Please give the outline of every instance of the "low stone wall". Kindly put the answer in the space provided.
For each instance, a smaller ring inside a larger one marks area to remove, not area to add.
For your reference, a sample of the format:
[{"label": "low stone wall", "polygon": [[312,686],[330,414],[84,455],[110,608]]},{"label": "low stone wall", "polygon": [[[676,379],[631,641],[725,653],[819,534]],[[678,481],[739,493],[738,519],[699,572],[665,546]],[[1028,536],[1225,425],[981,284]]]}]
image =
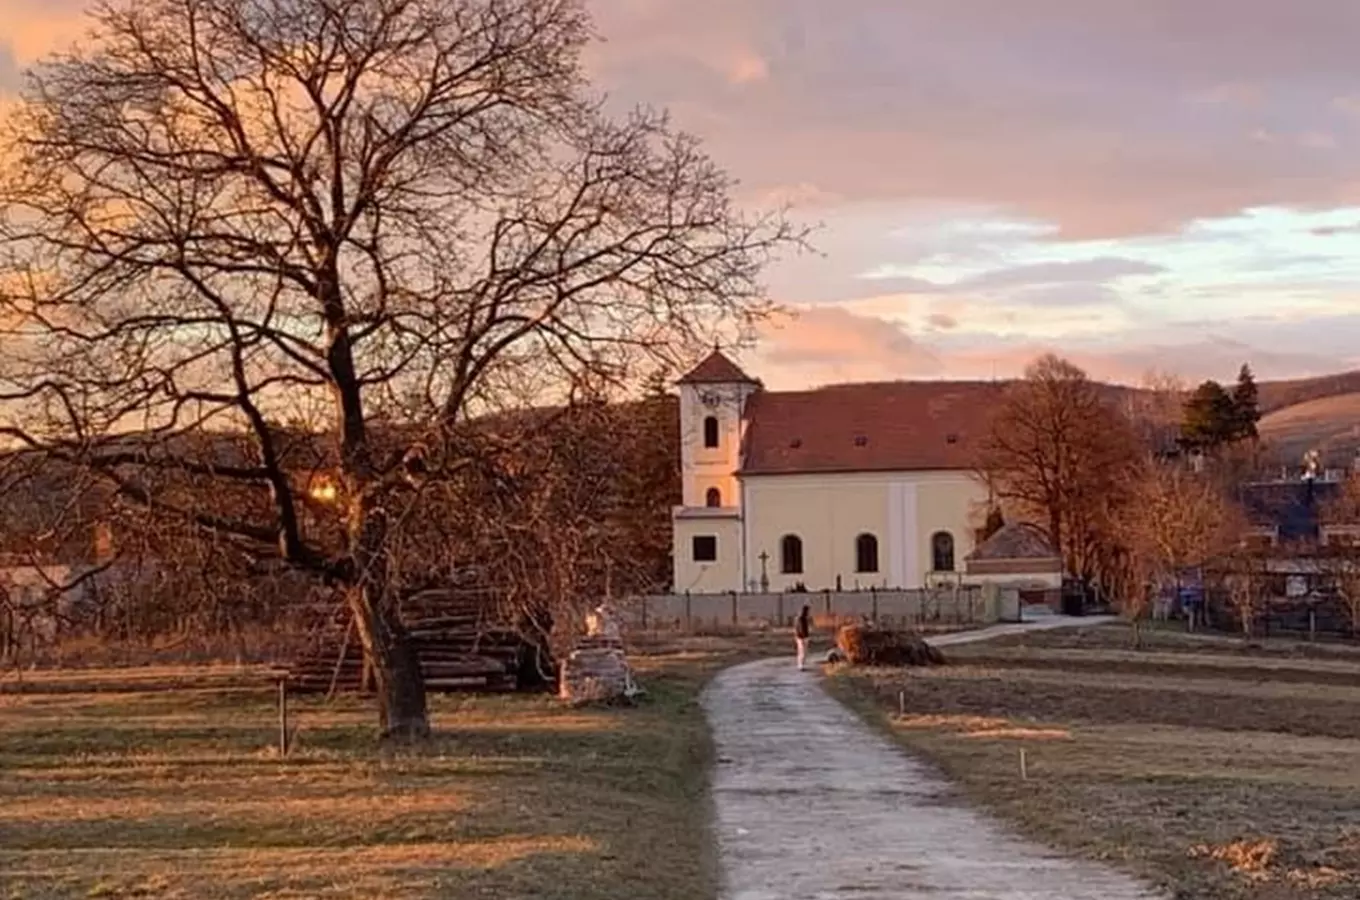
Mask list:
[{"label": "low stone wall", "polygon": [[721,629],[754,629],[790,626],[804,604],[809,606],[814,617],[824,626],[867,620],[895,627],[961,624],[982,624],[1019,620],[1020,606],[1018,591],[991,586],[981,587],[968,586],[921,590],[778,593],[680,594],[648,596],[617,603],[618,612],[629,630],[694,632]]}]

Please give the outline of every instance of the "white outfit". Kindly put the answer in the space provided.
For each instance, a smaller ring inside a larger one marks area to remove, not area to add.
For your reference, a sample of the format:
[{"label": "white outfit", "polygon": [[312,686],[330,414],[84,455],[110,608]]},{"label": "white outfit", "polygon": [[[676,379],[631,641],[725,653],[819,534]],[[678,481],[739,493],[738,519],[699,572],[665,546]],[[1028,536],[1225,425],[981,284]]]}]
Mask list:
[{"label": "white outfit", "polygon": [[796,638],[797,658],[797,665],[800,670],[804,669],[808,642],[808,638]]}]

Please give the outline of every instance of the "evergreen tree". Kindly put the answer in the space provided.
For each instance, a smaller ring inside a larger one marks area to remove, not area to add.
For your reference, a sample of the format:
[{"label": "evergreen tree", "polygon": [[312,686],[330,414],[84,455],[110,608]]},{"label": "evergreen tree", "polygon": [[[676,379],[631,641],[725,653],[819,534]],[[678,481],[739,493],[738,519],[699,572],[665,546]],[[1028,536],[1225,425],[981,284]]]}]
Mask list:
[{"label": "evergreen tree", "polygon": [[642,395],[645,400],[660,400],[671,396],[671,387],[673,376],[669,367],[663,365],[654,369],[645,376],[642,381]]},{"label": "evergreen tree", "polygon": [[1234,397],[1217,382],[1210,380],[1200,385],[1185,403],[1181,427],[1181,439],[1184,444],[1193,448],[1208,450],[1216,449],[1235,440],[1240,428],[1238,410]]},{"label": "evergreen tree", "polygon": [[1235,414],[1234,440],[1256,439],[1258,437],[1257,424],[1261,416],[1259,409],[1259,393],[1250,366],[1244,362],[1239,372],[1237,383],[1232,393],[1232,398]]}]

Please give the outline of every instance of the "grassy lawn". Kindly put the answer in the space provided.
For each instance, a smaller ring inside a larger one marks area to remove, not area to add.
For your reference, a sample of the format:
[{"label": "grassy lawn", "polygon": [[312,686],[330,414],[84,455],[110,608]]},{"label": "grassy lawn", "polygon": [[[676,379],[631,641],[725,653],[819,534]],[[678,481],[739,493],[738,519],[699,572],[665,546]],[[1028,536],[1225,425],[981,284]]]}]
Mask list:
[{"label": "grassy lawn", "polygon": [[706,787],[710,742],[696,697],[714,671],[769,649],[760,639],[691,638],[645,649],[633,658],[648,695],[636,708],[572,710],[545,696],[433,697],[434,741],[416,751],[381,750],[373,740],[374,713],[362,699],[298,700],[296,751],[279,760],[274,696],[268,688],[233,687],[228,673],[214,669],[210,691],[147,689],[190,681],[191,671],[57,673],[26,678],[28,692],[0,694],[0,898],[278,898],[344,897],[633,898],[712,898],[717,880]]},{"label": "grassy lawn", "polygon": [[[911,749],[940,767],[971,798],[1042,842],[1132,870],[1186,900],[1312,900],[1360,897],[1360,655],[1349,649],[1280,645],[1245,650],[1238,641],[1153,633],[1145,651],[1131,652],[1128,629],[1117,626],[1071,632],[1041,633],[947,651],[950,667],[902,672],[841,670],[831,681],[832,690]],[[1020,778],[1020,750],[1024,750],[1028,779]],[[899,692],[904,692],[906,715],[898,716]]]}]

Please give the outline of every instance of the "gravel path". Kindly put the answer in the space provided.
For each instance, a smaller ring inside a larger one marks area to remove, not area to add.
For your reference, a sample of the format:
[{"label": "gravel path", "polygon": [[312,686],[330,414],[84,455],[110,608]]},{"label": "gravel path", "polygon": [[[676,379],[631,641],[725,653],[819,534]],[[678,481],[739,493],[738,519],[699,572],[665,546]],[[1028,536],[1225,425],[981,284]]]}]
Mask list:
[{"label": "gravel path", "polygon": [[[797,672],[791,657],[735,667],[720,674],[705,693],[704,704],[714,731],[719,758],[713,782],[723,873],[723,900],[1078,900],[1154,900],[1157,896],[1130,878],[1097,865],[1071,860],[1011,835],[991,819],[959,803],[946,780],[870,728],[821,689],[817,672]],[[1066,627],[1060,616],[1038,623],[941,636],[932,641],[941,645],[978,641],[1023,629]],[[1090,618],[1070,624],[1097,624]]]}]

